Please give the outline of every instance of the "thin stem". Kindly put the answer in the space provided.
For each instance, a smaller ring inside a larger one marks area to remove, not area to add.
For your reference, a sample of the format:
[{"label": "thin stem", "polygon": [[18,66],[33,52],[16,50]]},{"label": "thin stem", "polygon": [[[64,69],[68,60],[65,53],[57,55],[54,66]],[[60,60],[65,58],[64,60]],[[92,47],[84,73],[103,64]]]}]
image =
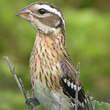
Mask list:
[{"label": "thin stem", "polygon": [[[16,82],[18,87],[23,95],[25,102],[27,101],[29,97],[26,91],[22,82],[21,78],[18,77],[16,72],[15,71],[15,67],[11,61],[8,57],[9,56],[5,56],[3,57],[7,63],[8,67],[14,78]],[[31,104],[27,103],[25,104],[28,106],[28,110],[33,110],[33,106]]]},{"label": "thin stem", "polygon": [[76,70],[77,70],[75,83],[76,84],[76,88],[75,101],[75,110],[78,110],[78,92],[79,82],[80,70],[80,61],[77,65]]}]

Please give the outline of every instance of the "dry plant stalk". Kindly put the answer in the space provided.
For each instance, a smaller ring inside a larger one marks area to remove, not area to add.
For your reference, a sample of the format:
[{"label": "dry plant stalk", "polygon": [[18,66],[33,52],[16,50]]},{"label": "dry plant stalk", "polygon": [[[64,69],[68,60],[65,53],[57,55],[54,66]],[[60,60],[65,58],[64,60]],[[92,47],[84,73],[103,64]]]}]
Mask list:
[{"label": "dry plant stalk", "polygon": [[[2,57],[4,58],[7,63],[8,67],[14,78],[18,86],[18,87],[23,95],[25,102],[30,98],[28,93],[25,89],[23,84],[21,78],[18,77],[16,72],[15,71],[15,67],[11,61],[7,56]],[[33,106],[34,107],[32,103],[26,103],[26,104],[28,108],[28,110],[33,110]]]},{"label": "dry plant stalk", "polygon": [[80,61],[77,65],[76,70],[77,70],[75,83],[76,84],[76,88],[75,101],[75,110],[78,110],[78,91],[79,83],[80,71]]}]

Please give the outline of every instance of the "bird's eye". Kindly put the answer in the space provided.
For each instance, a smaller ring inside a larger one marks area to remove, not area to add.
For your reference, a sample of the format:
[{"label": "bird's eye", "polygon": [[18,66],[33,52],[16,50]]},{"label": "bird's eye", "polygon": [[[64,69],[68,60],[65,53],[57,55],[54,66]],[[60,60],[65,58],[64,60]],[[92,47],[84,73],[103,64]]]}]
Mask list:
[{"label": "bird's eye", "polygon": [[42,8],[43,9],[39,9],[38,11],[40,14],[44,14],[47,13],[47,10],[46,10]]}]

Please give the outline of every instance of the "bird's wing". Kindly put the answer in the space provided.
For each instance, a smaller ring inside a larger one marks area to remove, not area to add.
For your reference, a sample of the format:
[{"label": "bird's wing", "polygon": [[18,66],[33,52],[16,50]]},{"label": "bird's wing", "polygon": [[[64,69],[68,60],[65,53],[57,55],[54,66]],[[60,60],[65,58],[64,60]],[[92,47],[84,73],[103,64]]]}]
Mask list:
[{"label": "bird's wing", "polygon": [[74,109],[75,102],[76,90],[78,91],[78,110],[90,110],[88,107],[89,100],[87,95],[85,93],[83,87],[82,87],[80,82],[79,81],[79,85],[77,88],[75,81],[76,83],[75,79],[77,74],[75,69],[73,67],[71,63],[67,60],[63,60],[62,62],[61,60],[61,66],[62,74],[60,80],[60,84],[63,90],[64,94],[70,98],[71,102],[71,103]]}]

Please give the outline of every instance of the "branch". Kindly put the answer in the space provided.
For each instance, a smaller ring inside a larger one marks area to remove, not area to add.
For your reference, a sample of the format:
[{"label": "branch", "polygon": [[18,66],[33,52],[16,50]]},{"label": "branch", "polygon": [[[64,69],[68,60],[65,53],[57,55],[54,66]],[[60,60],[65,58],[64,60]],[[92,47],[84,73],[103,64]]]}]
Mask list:
[{"label": "branch", "polygon": [[77,70],[75,83],[76,84],[76,88],[75,101],[75,110],[78,110],[78,92],[79,82],[80,70],[80,61],[77,65],[76,70]]},{"label": "branch", "polygon": [[[29,99],[29,95],[25,89],[23,84],[21,78],[18,77],[16,72],[15,71],[15,67],[11,61],[8,57],[9,56],[5,56],[3,57],[7,63],[8,67],[14,78],[18,86],[18,87],[23,95],[24,97],[25,102]],[[26,103],[26,104],[28,108],[28,110],[33,110],[33,106],[34,107],[32,103]]]}]

